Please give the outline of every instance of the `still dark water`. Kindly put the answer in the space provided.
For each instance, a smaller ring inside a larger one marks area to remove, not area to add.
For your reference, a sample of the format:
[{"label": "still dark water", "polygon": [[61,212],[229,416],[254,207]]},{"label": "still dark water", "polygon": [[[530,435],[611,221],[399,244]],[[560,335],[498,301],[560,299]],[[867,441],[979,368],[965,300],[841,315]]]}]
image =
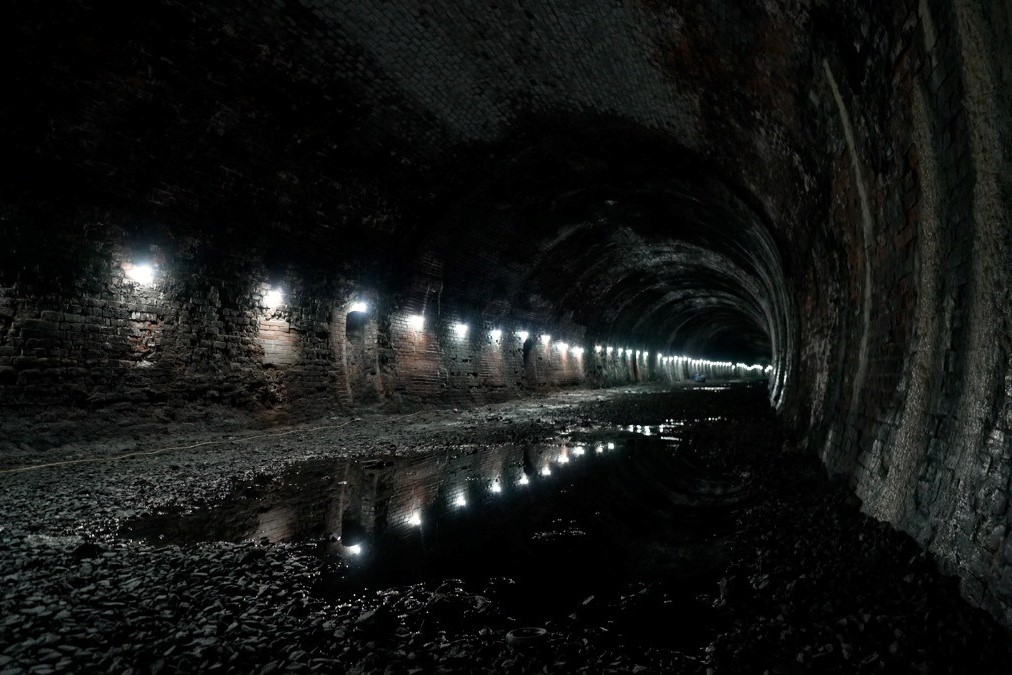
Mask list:
[{"label": "still dark water", "polygon": [[317,590],[335,603],[360,591],[442,579],[480,581],[516,619],[536,624],[617,601],[638,587],[651,586],[650,600],[628,617],[609,617],[608,622],[625,622],[621,632],[640,634],[648,644],[654,638],[696,645],[701,634],[712,630],[713,610],[697,595],[714,592],[727,562],[727,541],[733,533],[733,514],[746,497],[735,484],[711,479],[678,451],[681,422],[669,420],[664,426],[632,426],[586,434],[561,434],[555,442],[539,445],[457,446],[440,451],[406,456],[316,460],[293,465],[279,478],[237,482],[227,500],[188,512],[169,511],[126,522],[120,534],[168,545],[185,545],[202,541],[315,542],[322,557],[330,562]]}]

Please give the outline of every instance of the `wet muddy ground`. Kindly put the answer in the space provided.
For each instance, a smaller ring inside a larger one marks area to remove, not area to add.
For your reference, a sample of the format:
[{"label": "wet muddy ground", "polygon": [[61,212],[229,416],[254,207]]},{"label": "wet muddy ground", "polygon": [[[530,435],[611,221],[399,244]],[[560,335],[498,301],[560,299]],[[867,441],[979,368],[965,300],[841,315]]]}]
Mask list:
[{"label": "wet muddy ground", "polygon": [[[957,587],[906,537],[862,516],[845,486],[827,480],[817,460],[787,444],[761,387],[738,385],[571,393],[468,410],[330,420],[277,432],[181,439],[133,439],[52,450],[43,460],[60,466],[0,475],[0,604],[0,671],[202,671],[217,667],[246,672],[834,672],[1004,672],[1012,652],[1009,633],[959,598]],[[27,455],[7,460],[9,470],[39,457]]]}]

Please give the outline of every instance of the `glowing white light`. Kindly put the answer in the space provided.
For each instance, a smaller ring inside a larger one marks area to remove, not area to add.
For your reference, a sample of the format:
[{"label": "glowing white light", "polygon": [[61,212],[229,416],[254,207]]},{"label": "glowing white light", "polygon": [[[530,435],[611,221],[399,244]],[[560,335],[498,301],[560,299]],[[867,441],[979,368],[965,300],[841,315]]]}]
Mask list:
[{"label": "glowing white light", "polygon": [[551,476],[551,472],[550,467],[546,466],[542,468],[541,472],[540,472],[542,476]]},{"label": "glowing white light", "polygon": [[408,524],[417,527],[422,525],[422,519],[420,514],[417,510],[408,518]]},{"label": "glowing white light", "polygon": [[582,446],[576,446],[573,450],[573,454],[576,456],[581,456],[585,454],[585,448]]},{"label": "glowing white light", "polygon": [[463,494],[459,494],[456,498],[454,502],[455,506],[460,507],[466,507],[467,503],[466,499]]},{"label": "glowing white light", "polygon": [[602,445],[601,444],[597,444],[595,448],[596,452],[599,453],[603,453],[604,449]]},{"label": "glowing white light", "polygon": [[569,346],[566,342],[560,342],[556,343],[556,348],[563,353],[564,353],[568,350]]},{"label": "glowing white light", "polygon": [[543,334],[540,336],[540,340],[543,345],[548,345],[551,340],[551,336],[547,334]]},{"label": "glowing white light", "polygon": [[530,481],[526,475],[524,475],[520,478],[519,483],[521,485],[528,485]]},{"label": "glowing white light", "polygon": [[526,331],[519,331],[518,330],[517,335],[520,339],[522,342],[526,342],[530,334]]},{"label": "glowing white light", "polygon": [[368,306],[366,302],[361,301],[357,301],[352,303],[349,309],[350,312],[355,313],[364,313],[368,311]]},{"label": "glowing white light", "polygon": [[595,345],[594,349],[595,353],[600,353],[602,350],[602,346],[600,345]]},{"label": "glowing white light", "polygon": [[362,546],[358,544],[346,547],[347,552],[353,555],[357,555],[361,554],[362,550]]},{"label": "glowing white light", "polygon": [[468,329],[468,325],[460,323],[456,323],[453,327],[453,331],[457,338],[463,338],[467,335]]},{"label": "glowing white light", "polygon": [[614,442],[609,442],[607,445],[607,449],[611,450],[615,449],[615,445]]},{"label": "glowing white light", "polygon": [[419,331],[424,328],[425,320],[424,316],[420,315],[411,315],[407,317],[407,324],[412,330]]},{"label": "glowing white light", "polygon": [[629,349],[625,349],[625,353],[627,357],[632,355],[633,354],[633,350]]},{"label": "glowing white light", "polygon": [[584,348],[580,347],[573,347],[572,349],[571,347],[571,351],[577,358],[581,357],[584,353]]},{"label": "glowing white light", "polygon": [[264,296],[264,305],[269,309],[277,308],[279,306],[284,303],[284,297],[283,292],[279,289],[270,289]]},{"label": "glowing white light", "polygon": [[502,488],[500,482],[496,479],[491,486],[491,492],[496,493],[502,493]]},{"label": "glowing white light", "polygon": [[567,454],[561,454],[558,459],[558,463],[563,464],[567,464],[570,460]]},{"label": "glowing white light", "polygon": [[149,285],[153,282],[155,273],[153,266],[149,264],[135,264],[124,270],[127,278],[136,283],[144,285]]},{"label": "glowing white light", "polygon": [[611,355],[613,353],[614,349],[613,347],[609,346],[607,347],[606,348],[606,353],[607,355]]},{"label": "glowing white light", "polygon": [[651,434],[650,426],[646,426],[643,430],[643,435],[646,436],[650,436]]},{"label": "glowing white light", "polygon": [[490,336],[493,341],[499,341],[502,336],[502,331],[499,329],[494,329],[490,331]]},{"label": "glowing white light", "polygon": [[639,357],[641,353],[640,350],[636,350],[635,352],[635,356],[638,358]]}]

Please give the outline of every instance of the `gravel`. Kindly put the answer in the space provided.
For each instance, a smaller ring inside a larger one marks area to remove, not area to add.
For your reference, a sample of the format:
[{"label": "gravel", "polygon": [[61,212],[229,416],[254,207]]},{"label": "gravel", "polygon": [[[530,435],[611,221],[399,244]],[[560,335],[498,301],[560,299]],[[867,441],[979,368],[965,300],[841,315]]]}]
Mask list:
[{"label": "gravel", "polygon": [[[199,448],[0,475],[0,606],[0,672],[166,672],[189,671],[403,673],[452,672],[983,672],[1003,670],[1012,654],[1010,635],[987,615],[961,601],[955,581],[944,577],[908,537],[862,515],[845,485],[829,481],[815,457],[792,450],[757,388],[670,392],[649,386],[617,390],[569,393],[461,411],[430,411],[409,416],[330,419],[269,434],[126,440],[50,450],[43,462],[99,457],[209,441]],[[339,599],[320,592],[321,578],[338,573],[341,561],[320,556],[312,543],[217,542],[163,547],[116,536],[123,521],[169,508],[198,509],[226,498],[237,481],[281,474],[289,465],[319,457],[362,457],[430,451],[474,442],[536,443],[558,435],[620,424],[657,424],[671,418],[685,420],[682,451],[716,480],[733,481],[744,495],[734,515],[731,561],[719,582],[701,592],[699,602],[712,606],[720,621],[691,648],[671,649],[661,623],[646,640],[633,644],[615,627],[633,615],[640,626],[670,607],[657,580],[630,578],[621,597],[584,599],[567,617],[522,624],[508,611],[509,579],[437,579],[414,584],[360,589]],[[543,639],[510,643],[507,634],[522,627],[545,628]],[[28,453],[8,463],[8,468],[39,460]]]}]

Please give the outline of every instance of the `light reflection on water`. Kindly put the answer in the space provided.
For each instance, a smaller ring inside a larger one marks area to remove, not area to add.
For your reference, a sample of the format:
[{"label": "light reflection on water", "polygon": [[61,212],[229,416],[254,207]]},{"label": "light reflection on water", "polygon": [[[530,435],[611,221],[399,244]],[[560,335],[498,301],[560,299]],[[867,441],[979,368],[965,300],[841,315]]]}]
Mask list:
[{"label": "light reflection on water", "polygon": [[[737,499],[735,487],[712,479],[662,436],[685,425],[674,419],[659,425],[632,425],[632,431],[567,432],[554,442],[541,445],[456,446],[442,451],[406,456],[313,460],[294,465],[279,478],[237,481],[227,499],[203,509],[158,514],[129,522],[120,533],[165,544],[252,540],[310,542],[322,557],[319,583],[313,592],[343,606],[363,588],[383,588],[425,580],[475,577],[509,581],[499,601],[510,603],[510,616],[541,616],[547,605],[564,617],[589,596],[617,593],[628,578],[668,578],[678,593],[677,613],[692,618],[683,631],[699,630],[708,605],[694,605],[700,588],[712,588],[728,563],[724,542],[735,521],[726,507]],[[673,639],[666,624],[664,641]]]},{"label": "light reflection on water", "polygon": [[370,458],[366,460],[337,459],[309,461],[295,465],[275,480],[239,481],[221,503],[206,508],[170,511],[135,519],[120,529],[123,535],[164,544],[187,544],[196,541],[265,541],[271,543],[301,540],[329,540],[328,551],[351,561],[367,559],[374,539],[404,539],[437,525],[439,520],[488,508],[493,502],[506,503],[534,488],[551,490],[552,483],[584,466],[591,468],[622,448],[622,438],[578,441],[565,437],[552,444],[537,445],[457,446],[438,453]]}]

